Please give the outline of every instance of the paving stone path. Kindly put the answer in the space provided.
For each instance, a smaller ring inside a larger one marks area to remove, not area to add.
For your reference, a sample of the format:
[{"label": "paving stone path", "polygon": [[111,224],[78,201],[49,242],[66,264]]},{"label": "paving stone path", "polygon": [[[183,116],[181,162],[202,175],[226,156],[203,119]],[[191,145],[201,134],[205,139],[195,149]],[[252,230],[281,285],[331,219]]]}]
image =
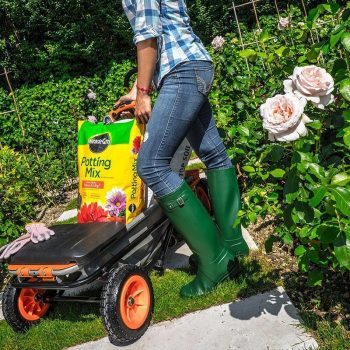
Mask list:
[{"label": "paving stone path", "polygon": [[317,343],[309,334],[305,333],[300,325],[300,321],[296,309],[281,286],[266,293],[256,295],[246,299],[226,304],[189,314],[181,318],[170,321],[162,322],[152,326],[141,339],[132,345],[121,347],[116,347],[110,344],[107,338],[73,347],[68,350],[92,350],[96,349],[111,350],[119,349],[132,350],[177,350],[181,349],[204,350],[294,350],[317,349]]}]

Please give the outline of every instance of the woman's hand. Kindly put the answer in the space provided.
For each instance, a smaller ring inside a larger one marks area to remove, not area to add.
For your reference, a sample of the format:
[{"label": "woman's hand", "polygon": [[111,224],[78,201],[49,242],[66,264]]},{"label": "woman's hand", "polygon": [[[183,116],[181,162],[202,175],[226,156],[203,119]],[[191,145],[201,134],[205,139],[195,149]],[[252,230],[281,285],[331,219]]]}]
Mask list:
[{"label": "woman's hand", "polygon": [[151,116],[151,98],[149,95],[142,93],[138,92],[137,94],[135,112],[135,116],[138,122],[140,123],[147,124],[148,121]]},{"label": "woman's hand", "polygon": [[133,87],[129,92],[129,93],[125,95],[120,97],[118,101],[115,103],[115,107],[118,107],[122,102],[129,101],[135,101],[137,96],[137,87],[136,89],[137,80],[136,80]]}]

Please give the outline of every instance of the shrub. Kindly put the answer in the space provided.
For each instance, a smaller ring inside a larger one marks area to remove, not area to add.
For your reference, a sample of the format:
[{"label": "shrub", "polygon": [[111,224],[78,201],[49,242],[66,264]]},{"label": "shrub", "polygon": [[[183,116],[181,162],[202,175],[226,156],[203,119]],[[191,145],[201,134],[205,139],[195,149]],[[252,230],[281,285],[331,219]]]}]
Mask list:
[{"label": "shrub", "polygon": [[1,204],[0,219],[0,245],[16,238],[19,234],[23,232],[23,225],[27,222],[35,218],[35,207],[37,200],[35,191],[32,180],[29,175],[30,173],[30,165],[25,157],[19,153],[12,150],[6,146],[0,149],[0,200]]},{"label": "shrub", "polygon": [[[349,10],[345,10],[334,2],[330,5],[321,5],[311,11],[306,24],[297,8],[291,8],[292,28],[278,33],[277,37],[271,34],[277,30],[278,18],[262,17],[263,33],[245,32],[245,41],[253,41],[257,35],[260,50],[255,47],[243,50],[238,47],[239,41],[235,34],[226,34],[226,45],[216,54],[212,51],[216,67],[216,75],[211,96],[218,124],[231,156],[241,174],[243,205],[239,219],[245,226],[255,222],[258,216],[265,217],[272,214],[276,219],[276,233],[265,243],[268,251],[277,238],[292,246],[301,270],[308,273],[310,286],[322,284],[323,271],[327,269],[350,270],[350,155],[349,151],[350,141],[350,94],[349,69],[346,60],[350,48],[348,42]],[[304,112],[314,121],[308,124],[308,135],[296,141],[288,143],[269,142],[263,128],[259,108],[268,98],[283,92],[283,81],[291,75],[296,65],[321,64],[334,76],[336,84],[336,102],[322,111],[309,104]],[[319,33],[321,42],[312,44],[310,30],[315,28],[319,19],[323,20]]]}]

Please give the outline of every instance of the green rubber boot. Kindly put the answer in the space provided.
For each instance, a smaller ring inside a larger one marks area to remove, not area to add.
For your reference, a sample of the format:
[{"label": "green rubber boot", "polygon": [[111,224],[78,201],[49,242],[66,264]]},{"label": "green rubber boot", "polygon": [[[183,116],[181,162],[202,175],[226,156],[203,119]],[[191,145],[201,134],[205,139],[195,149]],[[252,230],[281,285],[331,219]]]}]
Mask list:
[{"label": "green rubber boot", "polygon": [[208,170],[207,175],[209,189],[215,220],[220,230],[222,238],[225,244],[231,251],[235,257],[243,256],[249,254],[249,248],[242,235],[241,225],[237,225],[236,227],[232,227],[241,206],[241,201],[239,188],[235,169],[233,168],[224,169]]},{"label": "green rubber boot", "polygon": [[221,241],[217,227],[202,204],[195,195],[187,183],[185,181],[176,191],[160,198],[156,197],[157,201],[177,231],[182,235],[192,251],[198,256],[198,270],[195,279],[187,285],[181,288],[180,293],[182,297],[190,297],[202,295],[210,291],[220,283],[231,276],[234,258],[230,251],[225,247]]}]

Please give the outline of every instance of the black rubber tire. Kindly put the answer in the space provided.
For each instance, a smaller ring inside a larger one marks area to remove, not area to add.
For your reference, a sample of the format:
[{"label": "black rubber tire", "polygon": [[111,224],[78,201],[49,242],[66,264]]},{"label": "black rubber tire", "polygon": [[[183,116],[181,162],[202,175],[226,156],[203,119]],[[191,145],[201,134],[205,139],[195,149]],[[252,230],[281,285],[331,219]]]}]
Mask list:
[{"label": "black rubber tire", "polygon": [[[23,318],[20,314],[18,307],[18,299],[21,289],[15,289],[10,282],[5,288],[3,293],[2,300],[2,307],[3,315],[5,320],[11,327],[14,331],[19,333],[23,333],[29,330],[33,326],[39,323],[40,319],[36,321],[29,321]],[[49,312],[51,308],[51,304],[48,312],[44,315],[46,316]]]},{"label": "black rubber tire", "polygon": [[[100,310],[103,322],[110,341],[113,345],[127,345],[136,341],[145,333],[149,326],[153,315],[154,307],[154,294],[151,281],[147,273],[137,266],[131,265],[124,265],[110,271],[107,282],[103,288],[101,296],[101,301]],[[120,304],[121,291],[126,281],[133,275],[140,275],[146,282],[150,291],[150,307],[148,315],[145,321],[141,327],[135,330],[131,329],[125,325],[122,319],[119,306]]]}]

